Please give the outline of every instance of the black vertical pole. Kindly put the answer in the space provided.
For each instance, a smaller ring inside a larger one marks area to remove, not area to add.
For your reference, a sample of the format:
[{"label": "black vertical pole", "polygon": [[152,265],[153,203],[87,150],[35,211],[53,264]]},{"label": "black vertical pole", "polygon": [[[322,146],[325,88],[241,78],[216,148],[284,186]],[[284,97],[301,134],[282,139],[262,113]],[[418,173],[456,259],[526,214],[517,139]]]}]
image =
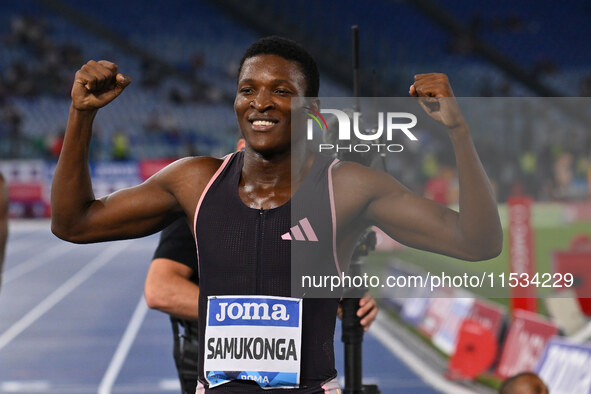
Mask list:
[{"label": "black vertical pole", "polygon": [[[359,289],[348,289],[344,295],[342,303],[342,340],[344,344],[344,363],[345,361],[344,371],[345,383],[344,394],[359,394],[363,393],[362,373],[362,344],[364,331],[360,323],[360,319],[356,313],[359,307],[360,293]],[[352,276],[359,272],[359,264],[353,261],[350,267],[349,274]]]},{"label": "black vertical pole", "polygon": [[[379,390],[376,385],[363,385],[362,378],[362,346],[364,331],[360,322],[361,318],[357,316],[360,299],[368,289],[354,287],[345,290],[341,304],[342,310],[342,340],[344,344],[344,352],[345,364],[344,371],[345,383],[344,394],[378,394]],[[371,232],[374,236],[370,237],[369,232],[364,235],[355,249],[349,268],[348,275],[352,277],[361,276],[361,256],[365,256],[375,247],[375,233]],[[353,74],[354,112],[360,112],[359,91],[359,26],[352,26]]]},{"label": "black vertical pole", "polygon": [[[341,305],[342,309],[342,340],[344,344],[344,354],[345,362],[344,371],[345,383],[344,394],[359,394],[363,393],[362,376],[362,351],[363,329],[360,323],[360,319],[356,314],[358,308],[361,295],[358,289],[352,288],[345,291]],[[352,32],[353,78],[353,94],[355,99],[353,109],[356,113],[360,111],[359,94],[359,29],[356,25],[351,28]],[[348,275],[353,276],[359,273],[359,261],[351,261]]]},{"label": "black vertical pole", "polygon": [[355,97],[355,101],[353,110],[356,112],[360,112],[359,95],[359,29],[357,25],[353,25],[352,28],[352,43],[353,65],[353,96]]}]

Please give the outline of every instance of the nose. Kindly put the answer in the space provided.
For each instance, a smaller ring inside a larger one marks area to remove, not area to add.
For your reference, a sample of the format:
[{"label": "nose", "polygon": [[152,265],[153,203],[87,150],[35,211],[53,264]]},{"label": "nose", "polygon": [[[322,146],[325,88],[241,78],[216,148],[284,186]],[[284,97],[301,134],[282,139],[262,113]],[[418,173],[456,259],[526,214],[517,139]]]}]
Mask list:
[{"label": "nose", "polygon": [[266,89],[258,91],[256,95],[255,95],[250,103],[251,108],[253,108],[260,112],[263,112],[267,110],[275,107],[275,103],[273,101],[271,96]]}]

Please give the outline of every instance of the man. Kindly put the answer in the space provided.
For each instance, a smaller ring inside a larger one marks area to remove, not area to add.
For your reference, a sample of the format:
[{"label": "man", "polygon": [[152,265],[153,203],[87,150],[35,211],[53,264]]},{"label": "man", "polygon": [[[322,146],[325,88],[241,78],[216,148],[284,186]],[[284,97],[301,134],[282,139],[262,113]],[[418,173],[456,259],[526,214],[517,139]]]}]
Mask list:
[{"label": "man", "polygon": [[[159,310],[170,315],[174,338],[173,354],[183,394],[187,393],[192,394],[196,391],[197,379],[198,354],[197,305],[196,301],[199,295],[195,242],[189,227],[184,219],[180,218],[163,230],[146,278],[145,293],[147,303],[150,308]],[[378,308],[374,298],[367,296],[360,299],[360,306],[357,312],[361,324],[366,332],[377,315]],[[337,314],[341,315],[340,306]]]},{"label": "man", "polygon": [[2,174],[0,172],[0,291],[2,286],[2,277],[5,254],[5,248],[8,235],[8,205],[9,201],[8,190],[4,179]]},{"label": "man", "polygon": [[[146,278],[145,289],[146,302],[150,308],[159,310],[170,315],[173,332],[173,354],[181,386],[182,393],[194,394],[197,383],[198,354],[197,305],[195,301],[199,296],[196,253],[194,238],[184,218],[180,218],[163,230]],[[377,316],[378,308],[374,298],[368,294],[360,299],[357,314],[365,331],[367,331]],[[245,148],[245,140],[241,137],[236,144],[236,151],[240,151]],[[337,315],[342,318],[342,310],[339,304]]]},{"label": "man", "polygon": [[145,289],[145,296],[147,304],[150,308],[159,310],[170,315],[173,333],[173,356],[183,394],[194,394],[198,377],[198,349],[197,302],[199,295],[195,242],[189,227],[184,218],[180,218],[163,230],[146,278]]},{"label": "man", "polygon": [[549,390],[545,383],[533,372],[523,372],[506,379],[501,386],[499,390],[499,394],[549,394]]},{"label": "man", "polygon": [[[460,190],[460,211],[456,212],[412,193],[385,173],[353,163],[334,162],[308,151],[303,140],[303,130],[293,129],[295,141],[292,145],[291,98],[318,97],[318,72],[314,59],[298,44],[277,36],[256,41],[244,54],[238,74],[238,84],[234,108],[242,135],[246,142],[245,150],[222,159],[202,157],[182,159],[165,168],[142,184],[98,199],[93,196],[87,161],[93,120],[99,108],[113,101],[131,81],[112,63],[90,61],[76,73],[64,146],[55,171],[52,190],[52,231],[64,240],[81,243],[140,237],[156,232],[180,216],[187,217],[196,238],[200,283],[198,319],[200,343],[207,342],[200,350],[198,392],[260,392],[259,384],[239,379],[250,379],[251,349],[247,347],[256,339],[272,346],[262,361],[272,370],[276,364],[289,365],[289,372],[274,370],[271,384],[260,384],[269,387],[300,387],[280,391],[304,393],[337,392],[333,345],[334,325],[338,299],[290,297],[291,270],[307,263],[306,258],[319,257],[326,273],[339,273],[347,268],[357,238],[369,225],[376,225],[392,237],[410,246],[469,260],[489,259],[499,254],[502,246],[502,233],[494,196],[472,142],[467,124],[453,99],[437,101],[436,105],[422,102],[429,115],[447,127],[456,157]],[[237,338],[215,338],[222,330],[218,322],[224,321],[224,332],[232,331],[227,319],[243,319],[247,304],[263,311],[272,310],[273,328],[267,330],[250,316],[249,337]],[[418,74],[410,88],[411,96],[431,99],[454,96],[447,78],[441,74]],[[304,215],[299,222],[314,229],[332,242],[290,242],[285,235],[291,230],[291,206]],[[319,204],[308,204],[305,196],[319,196]],[[291,247],[302,253],[296,261],[291,261]],[[311,99],[306,105],[318,110],[318,100]],[[294,336],[287,339],[273,337],[276,332]],[[222,372],[219,360],[231,362]],[[282,321],[290,327],[278,327]]]}]

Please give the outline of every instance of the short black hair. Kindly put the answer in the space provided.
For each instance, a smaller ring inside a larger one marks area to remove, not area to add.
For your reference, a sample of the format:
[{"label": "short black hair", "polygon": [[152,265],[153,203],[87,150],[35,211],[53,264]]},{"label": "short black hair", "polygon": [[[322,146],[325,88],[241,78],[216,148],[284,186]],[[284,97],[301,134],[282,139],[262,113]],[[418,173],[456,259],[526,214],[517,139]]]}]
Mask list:
[{"label": "short black hair", "polygon": [[245,60],[252,57],[263,54],[275,55],[294,62],[298,63],[305,78],[306,82],[306,91],[305,93],[307,97],[318,97],[319,89],[319,73],[317,65],[314,59],[303,46],[292,40],[278,36],[268,36],[260,39],[253,43],[245,52],[241,60],[237,74],[239,78]]},{"label": "short black hair", "polygon": [[[515,390],[517,381],[523,377],[529,376],[537,378],[541,381],[538,375],[533,372],[529,371],[525,371],[517,374],[506,379],[502,384],[499,389],[499,394],[511,394]],[[536,390],[540,387],[532,388]],[[548,391],[547,387],[544,388]],[[541,392],[540,390],[535,392]]]}]

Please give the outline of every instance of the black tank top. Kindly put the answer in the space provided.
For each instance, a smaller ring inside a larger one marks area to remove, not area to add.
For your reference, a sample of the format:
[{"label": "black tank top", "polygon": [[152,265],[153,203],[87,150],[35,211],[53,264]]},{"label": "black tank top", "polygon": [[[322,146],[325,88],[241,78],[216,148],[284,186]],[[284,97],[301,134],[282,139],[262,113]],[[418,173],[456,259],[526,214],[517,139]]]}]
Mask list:
[{"label": "black tank top", "polygon": [[[334,208],[330,170],[336,160],[317,154],[306,177],[290,201],[279,207],[266,210],[253,209],[243,203],[238,193],[238,189],[244,157],[242,151],[227,157],[206,188],[197,206],[195,217],[195,227],[200,283],[199,310],[199,325],[200,343],[204,343],[208,295],[264,295],[292,297],[291,290],[291,271],[292,255],[300,259],[313,258],[326,263],[328,273],[336,276],[339,271],[335,253]],[[337,376],[334,366],[334,331],[338,298],[304,298],[302,317],[302,346],[300,378],[300,389],[276,389],[283,393],[322,393],[321,384]],[[206,391],[237,393],[264,391],[256,383],[236,380]],[[207,387],[203,369],[205,346],[201,346],[199,361],[199,380]],[[321,242],[313,241],[315,236]]]}]

